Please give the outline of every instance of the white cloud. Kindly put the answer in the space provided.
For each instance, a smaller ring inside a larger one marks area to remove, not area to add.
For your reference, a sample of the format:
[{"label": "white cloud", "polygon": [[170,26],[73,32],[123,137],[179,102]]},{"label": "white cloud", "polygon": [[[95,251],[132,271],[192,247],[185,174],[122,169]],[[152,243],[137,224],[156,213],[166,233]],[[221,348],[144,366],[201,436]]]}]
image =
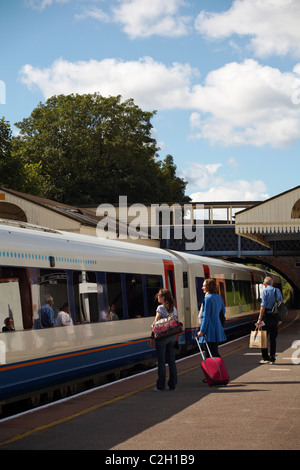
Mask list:
[{"label": "white cloud", "polygon": [[189,195],[193,202],[202,202],[225,201],[257,201],[269,199],[269,196],[266,192],[266,188],[264,182],[259,180],[255,181],[236,180],[234,181],[225,181],[217,186],[212,186],[205,191],[198,191]]},{"label": "white cloud", "polygon": [[104,96],[121,94],[124,99],[133,98],[138,105],[147,109],[173,109],[177,107],[183,107],[185,102],[189,102],[190,98],[189,83],[191,77],[195,73],[189,65],[176,63],[169,67],[155,61],[148,56],[137,61],[126,61],[114,59],[105,59],[101,61],[92,60],[71,63],[62,59],[56,60],[49,68],[41,69],[26,64],[21,71],[21,80],[29,87],[38,87],[46,99],[55,94],[84,93],[98,92]]},{"label": "white cloud", "polygon": [[[116,0],[113,2],[108,2],[110,9],[108,13],[97,7],[91,5],[92,1],[98,0],[90,0],[87,5],[86,0],[81,0],[82,13],[75,14],[76,19],[84,20],[90,17],[103,22],[113,22],[121,25],[122,29],[131,39],[142,38],[148,38],[154,36],[173,37],[175,38],[187,35],[193,31],[193,17],[180,14],[180,9],[190,5],[184,0]],[[65,3],[72,0],[24,0],[26,5],[30,7],[41,11],[51,6],[56,3]]]},{"label": "white cloud", "polygon": [[[188,181],[189,186],[198,188],[200,190],[189,194],[193,202],[226,201],[254,201],[267,199],[269,196],[266,191],[266,187],[263,181],[259,180],[250,181],[242,180],[229,180],[223,175],[217,174],[223,165],[219,163],[213,163],[207,164],[194,162],[190,164],[187,170],[179,172],[179,176]],[[238,163],[234,159],[230,159],[228,163],[229,165]]]},{"label": "white cloud", "polygon": [[241,36],[250,36],[250,46],[259,57],[263,57],[271,54],[282,55],[290,53],[300,58],[300,0],[235,0],[229,10],[221,13],[213,13],[202,11],[198,16],[195,22],[195,27],[198,32],[211,39],[221,39],[229,37],[235,34]]},{"label": "white cloud", "polygon": [[294,86],[297,79],[299,70],[296,65],[293,72],[282,72],[278,69],[260,65],[257,61],[249,59],[241,63],[233,62],[209,73],[206,78],[204,86],[196,85],[193,89],[193,95],[195,111],[191,114],[190,121],[193,132],[192,137],[208,139],[212,144],[221,144],[226,146],[249,145],[260,147],[268,144],[275,148],[283,147],[292,143],[300,138],[300,108],[293,103]]},{"label": "white cloud", "polygon": [[216,174],[218,170],[222,165],[221,163],[204,164],[204,163],[193,162],[189,164],[189,169],[180,171],[178,173],[180,177],[186,179],[191,186],[196,186],[203,189],[208,187],[212,179],[216,179]]},{"label": "white cloud", "polygon": [[110,22],[110,16],[101,9],[97,7],[93,6],[95,7],[89,7],[84,9],[82,13],[74,15],[76,19],[83,20],[88,18],[92,18],[103,22]]},{"label": "white cloud", "polygon": [[52,4],[59,3],[67,3],[71,0],[25,0],[25,5],[34,9],[36,9],[41,11],[45,9],[47,7],[52,6]]},{"label": "white cloud", "polygon": [[119,0],[120,6],[112,8],[114,21],[123,25],[123,29],[132,39],[137,37],[148,38],[154,35],[173,37],[178,37],[186,35],[190,30],[191,18],[186,16],[180,16],[179,11],[180,7],[185,6],[186,2],[182,0]]},{"label": "white cloud", "polygon": [[84,93],[98,92],[104,96],[115,95],[122,95],[123,99],[133,98],[137,105],[148,110],[165,110],[177,109],[190,110],[191,139],[207,139],[213,144],[226,146],[249,145],[259,147],[267,145],[277,148],[287,146],[300,139],[300,109],[295,100],[295,83],[300,83],[300,64],[297,64],[292,72],[282,72],[278,69],[260,65],[257,61],[250,59],[241,63],[233,62],[211,72],[206,76],[204,84],[200,84],[200,73],[188,64],[174,63],[170,66],[157,62],[149,56],[135,61],[127,61],[111,59],[71,62],[61,59],[56,60],[49,68],[41,69],[28,64],[21,69],[21,81],[30,88],[38,87],[46,99],[55,94]]}]

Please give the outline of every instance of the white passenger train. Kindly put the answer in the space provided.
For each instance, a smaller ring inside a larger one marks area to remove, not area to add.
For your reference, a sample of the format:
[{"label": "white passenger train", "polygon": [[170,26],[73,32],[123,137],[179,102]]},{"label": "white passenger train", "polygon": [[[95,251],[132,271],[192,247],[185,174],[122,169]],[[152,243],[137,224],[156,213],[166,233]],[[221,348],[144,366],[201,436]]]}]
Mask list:
[{"label": "white passenger train", "polygon": [[[15,332],[0,332],[0,404],[45,389],[135,364],[154,356],[156,352],[150,348],[149,339],[156,308],[155,295],[161,287],[169,288],[173,293],[184,330],[178,337],[180,347],[191,347],[198,328],[198,313],[203,297],[202,286],[204,278],[212,277],[216,279],[226,307],[226,318],[225,329],[227,333],[255,319],[260,305],[261,284],[265,275],[264,271],[229,262],[133,244],[41,228],[2,220],[0,224],[0,320],[3,327],[5,318],[13,317]],[[74,325],[66,327],[43,328],[40,319],[40,309],[47,294],[53,297],[55,315],[64,302],[68,302]],[[110,321],[109,308],[113,303],[118,320]],[[272,275],[276,285],[280,285],[280,277]]]}]

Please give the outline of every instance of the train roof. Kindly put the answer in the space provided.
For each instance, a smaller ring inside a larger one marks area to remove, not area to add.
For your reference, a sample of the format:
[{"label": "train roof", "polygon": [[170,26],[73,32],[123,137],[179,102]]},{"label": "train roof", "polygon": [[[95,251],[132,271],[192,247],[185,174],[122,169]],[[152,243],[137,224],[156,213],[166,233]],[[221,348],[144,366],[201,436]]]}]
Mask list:
[{"label": "train roof", "polygon": [[[256,270],[261,273],[263,271],[253,266],[249,267],[242,264],[216,258],[202,256],[191,253],[168,250],[135,243],[129,243],[125,241],[106,239],[84,234],[79,234],[72,232],[66,232],[49,228],[17,221],[12,221],[5,219],[0,219],[0,233],[9,233],[24,236],[23,242],[28,241],[39,244],[47,239],[50,242],[47,248],[51,249],[65,243],[81,244],[87,249],[98,248],[106,251],[109,250],[111,257],[114,252],[116,256],[126,253],[127,257],[133,256],[157,259],[168,259],[173,261],[184,260],[189,263],[199,263],[238,270]],[[50,239],[54,243],[51,245]],[[278,275],[271,275],[274,277]]]},{"label": "train roof", "polygon": [[81,244],[87,247],[87,246],[106,249],[114,249],[126,251],[128,255],[142,253],[149,256],[149,254],[156,257],[162,257],[162,253],[165,253],[164,256],[170,259],[176,259],[176,255],[170,252],[165,251],[160,248],[152,247],[135,243],[129,243],[125,241],[107,239],[84,234],[79,234],[72,232],[67,232],[60,230],[56,230],[49,228],[17,221],[11,221],[4,219],[0,219],[0,232],[17,234],[24,237],[24,241],[29,237],[33,240],[37,240],[41,241],[47,239],[53,241],[53,244],[57,245],[61,242],[71,242],[75,244]]}]

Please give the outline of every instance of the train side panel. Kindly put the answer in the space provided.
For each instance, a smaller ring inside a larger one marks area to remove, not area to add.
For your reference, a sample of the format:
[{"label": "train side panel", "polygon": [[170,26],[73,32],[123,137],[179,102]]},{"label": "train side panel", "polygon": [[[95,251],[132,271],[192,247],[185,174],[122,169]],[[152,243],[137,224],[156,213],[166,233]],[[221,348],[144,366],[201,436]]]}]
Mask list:
[{"label": "train side panel", "polygon": [[[0,402],[48,387],[135,364],[155,356],[155,350],[150,348],[149,339],[157,305],[153,298],[161,286],[172,290],[184,331],[178,338],[179,345],[191,347],[199,324],[198,316],[203,296],[202,288],[203,280],[208,277],[216,278],[226,306],[227,318],[225,329],[229,331],[250,320],[258,308],[262,282],[265,272],[218,260],[131,244],[66,233],[10,227],[0,225],[0,318],[3,323],[5,317],[13,316],[16,329],[14,333],[0,333]],[[40,320],[40,309],[46,294],[54,295],[56,313],[65,300],[69,302],[74,325],[60,328],[42,328]],[[111,304],[115,306],[119,320],[110,322],[108,309]]]},{"label": "train side panel", "polygon": [[186,272],[185,276],[187,280],[187,284],[185,289],[186,335],[186,339],[187,345],[192,345],[195,336],[199,328],[199,312],[204,296],[202,289],[204,279],[210,277],[216,279],[219,292],[223,299],[226,311],[225,333],[230,334],[252,323],[256,320],[260,306],[261,295],[263,288],[262,284],[265,276],[269,275],[273,277],[274,285],[281,286],[280,277],[254,267],[249,267],[236,263],[204,257],[200,257],[186,253],[175,253],[181,260]]}]

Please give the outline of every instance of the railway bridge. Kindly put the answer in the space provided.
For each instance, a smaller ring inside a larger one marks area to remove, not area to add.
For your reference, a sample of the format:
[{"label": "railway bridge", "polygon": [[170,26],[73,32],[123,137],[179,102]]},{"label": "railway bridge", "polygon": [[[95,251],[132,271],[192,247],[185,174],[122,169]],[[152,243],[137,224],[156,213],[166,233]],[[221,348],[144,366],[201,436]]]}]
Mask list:
[{"label": "railway bridge", "polygon": [[[291,297],[291,308],[300,308],[300,186],[299,186],[262,202],[247,202],[206,203],[202,206],[209,212],[209,217],[202,222],[202,242],[200,248],[188,250],[198,255],[216,257],[237,262],[263,264],[275,270],[289,282],[292,288]],[[184,235],[177,240],[175,236],[176,227],[172,226],[169,230],[169,237],[161,239],[161,247],[182,251],[186,251],[187,239]],[[226,211],[228,216],[222,219],[213,217],[213,213],[221,210]],[[193,223],[193,231],[197,230],[197,224]],[[195,203],[195,208],[200,205]],[[244,207],[243,211],[238,209]]]}]

